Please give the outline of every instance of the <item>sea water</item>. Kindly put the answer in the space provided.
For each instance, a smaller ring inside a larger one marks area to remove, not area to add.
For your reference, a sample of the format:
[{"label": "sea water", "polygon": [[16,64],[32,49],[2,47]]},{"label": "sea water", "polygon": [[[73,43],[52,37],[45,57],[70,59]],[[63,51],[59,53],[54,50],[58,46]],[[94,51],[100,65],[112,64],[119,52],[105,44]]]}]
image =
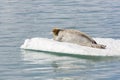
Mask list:
[{"label": "sea water", "polygon": [[[52,53],[35,51],[28,51],[20,49],[20,47],[24,42],[24,40],[34,38],[47,38],[51,39],[52,37],[51,30],[55,27],[63,28],[68,29],[76,29],[84,32],[96,39],[102,39],[98,41],[100,41],[107,39],[108,42],[110,46],[113,45],[112,42],[117,44],[113,46],[113,49],[117,49],[112,53],[116,54],[120,54],[119,53],[113,53],[120,49],[120,46],[119,48],[120,43],[116,42],[120,40],[120,1],[118,0],[0,0],[0,80],[119,80],[120,78],[120,58],[119,56],[107,57],[102,57],[96,56],[98,57],[90,56],[83,56],[63,54]],[[90,53],[90,51],[87,52]],[[40,45],[43,46],[45,45]]]}]

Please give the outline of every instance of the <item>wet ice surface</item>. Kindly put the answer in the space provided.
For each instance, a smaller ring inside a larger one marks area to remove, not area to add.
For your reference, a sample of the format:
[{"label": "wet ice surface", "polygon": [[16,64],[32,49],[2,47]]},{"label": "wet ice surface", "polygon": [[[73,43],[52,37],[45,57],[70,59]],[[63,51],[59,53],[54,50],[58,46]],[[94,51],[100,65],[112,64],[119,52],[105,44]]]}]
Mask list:
[{"label": "wet ice surface", "polygon": [[95,38],[95,39],[98,43],[103,44],[107,46],[106,49],[102,49],[92,48],[83,46],[75,45],[77,44],[72,44],[64,42],[58,42],[51,39],[43,38],[34,38],[30,39],[26,39],[24,43],[21,47],[22,49],[26,49],[40,51],[48,51],[53,52],[66,53],[71,54],[84,55],[99,56],[120,56],[120,51],[119,47],[120,49],[120,44],[117,43],[120,43],[120,40],[118,40],[107,38]]}]

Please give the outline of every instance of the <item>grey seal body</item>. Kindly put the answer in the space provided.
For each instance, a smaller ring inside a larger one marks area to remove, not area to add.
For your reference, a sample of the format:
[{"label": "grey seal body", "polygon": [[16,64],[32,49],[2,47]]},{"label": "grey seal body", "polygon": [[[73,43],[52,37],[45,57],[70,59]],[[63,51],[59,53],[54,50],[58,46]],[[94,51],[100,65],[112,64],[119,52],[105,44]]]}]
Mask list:
[{"label": "grey seal body", "polygon": [[106,47],[106,46],[101,44],[97,44],[97,42],[96,41],[92,39],[93,38],[84,33],[77,30],[69,29],[59,29],[55,28],[54,30],[53,28],[53,32],[54,40],[62,42],[67,42],[76,44],[80,45],[85,46],[96,48],[105,49]]}]

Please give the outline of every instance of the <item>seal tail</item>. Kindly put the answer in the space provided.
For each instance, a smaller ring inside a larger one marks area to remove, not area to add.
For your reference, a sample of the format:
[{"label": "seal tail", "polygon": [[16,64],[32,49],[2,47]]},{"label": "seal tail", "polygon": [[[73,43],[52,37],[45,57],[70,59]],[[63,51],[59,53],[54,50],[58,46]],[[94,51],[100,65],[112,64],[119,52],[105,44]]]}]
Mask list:
[{"label": "seal tail", "polygon": [[94,48],[105,49],[106,47],[106,45],[98,44],[93,44],[90,46]]}]

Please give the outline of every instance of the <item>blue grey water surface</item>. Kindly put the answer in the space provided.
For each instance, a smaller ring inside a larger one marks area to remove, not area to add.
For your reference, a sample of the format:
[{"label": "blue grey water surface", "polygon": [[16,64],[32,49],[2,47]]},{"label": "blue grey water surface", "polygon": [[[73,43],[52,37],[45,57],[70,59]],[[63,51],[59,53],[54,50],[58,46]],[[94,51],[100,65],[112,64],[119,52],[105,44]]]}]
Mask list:
[{"label": "blue grey water surface", "polygon": [[76,29],[87,33],[93,37],[106,38],[120,39],[120,1],[118,0],[0,0],[0,80],[120,80],[120,57],[92,57],[69,55],[50,53],[41,52],[29,51],[25,51],[20,49],[20,47],[24,42],[24,40],[28,38],[39,37],[48,38],[52,38],[51,30],[55,27],[70,29]]}]

